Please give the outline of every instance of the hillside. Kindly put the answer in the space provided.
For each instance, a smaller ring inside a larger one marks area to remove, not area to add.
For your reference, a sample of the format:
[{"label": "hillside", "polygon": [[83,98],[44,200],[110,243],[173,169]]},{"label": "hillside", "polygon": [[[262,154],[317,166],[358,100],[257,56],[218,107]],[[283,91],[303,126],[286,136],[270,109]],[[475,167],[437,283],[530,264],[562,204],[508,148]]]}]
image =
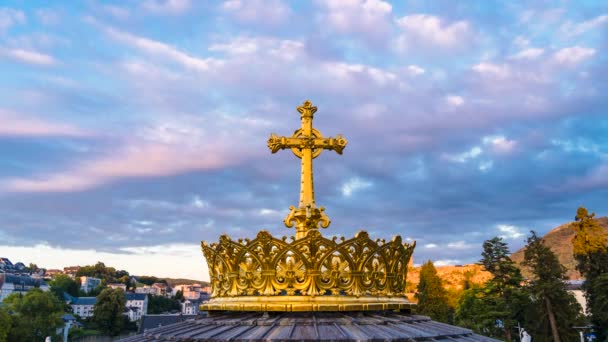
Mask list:
[{"label": "hillside", "polygon": [[[442,281],[445,288],[453,290],[462,290],[466,279],[467,279],[472,283],[479,284],[483,284],[491,278],[491,274],[484,269],[482,265],[472,264],[457,266],[436,266],[437,272]],[[409,268],[407,279],[408,283],[411,283],[410,291],[411,290],[415,289],[419,282],[419,277],[420,267]]]},{"label": "hillside", "polygon": [[[561,264],[565,266],[567,270],[567,276],[571,279],[580,279],[580,274],[575,270],[576,263],[574,259],[572,241],[575,234],[574,227],[572,226],[573,222],[571,222],[558,226],[543,236],[542,240],[557,256]],[[528,271],[521,265],[524,257],[524,247],[511,255],[511,258],[522,268],[522,272],[525,276],[529,275]],[[605,229],[608,233],[608,217],[602,217],[595,220]]]}]

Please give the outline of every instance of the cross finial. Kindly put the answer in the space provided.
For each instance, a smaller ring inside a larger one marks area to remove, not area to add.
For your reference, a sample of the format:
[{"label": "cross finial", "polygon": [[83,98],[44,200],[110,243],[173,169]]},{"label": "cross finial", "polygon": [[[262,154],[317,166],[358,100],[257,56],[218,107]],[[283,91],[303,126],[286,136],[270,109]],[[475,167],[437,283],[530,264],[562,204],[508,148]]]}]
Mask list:
[{"label": "cross finial", "polygon": [[280,150],[290,148],[296,157],[301,158],[301,184],[300,199],[298,208],[290,205],[290,212],[285,219],[284,222],[287,227],[296,227],[296,239],[305,237],[309,230],[317,230],[320,226],[324,228],[328,227],[330,223],[329,217],[324,212],[324,207],[316,207],[314,196],[313,173],[312,160],[318,156],[324,149],[329,150],[334,150],[340,155],[347,144],[347,140],[340,135],[328,138],[324,138],[321,133],[312,126],[313,117],[317,109],[311,102],[307,100],[300,106],[296,108],[301,115],[301,128],[295,131],[291,137],[280,137],[273,133],[268,140],[268,146],[273,154]]}]

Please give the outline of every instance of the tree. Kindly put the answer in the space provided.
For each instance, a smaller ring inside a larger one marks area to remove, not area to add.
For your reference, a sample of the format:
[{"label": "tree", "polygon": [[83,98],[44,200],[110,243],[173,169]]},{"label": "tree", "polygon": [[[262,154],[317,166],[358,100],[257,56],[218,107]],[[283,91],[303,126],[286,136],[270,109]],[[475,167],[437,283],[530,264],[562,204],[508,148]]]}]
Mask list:
[{"label": "tree", "polygon": [[575,230],[575,236],[573,240],[573,250],[574,256],[577,262],[577,269],[586,279],[583,286],[588,305],[587,309],[595,328],[598,340],[602,341],[608,337],[608,313],[606,310],[606,293],[608,293],[608,282],[600,280],[608,276],[608,237],[606,233],[594,219],[595,213],[589,214],[586,208],[580,206],[576,213],[574,226]]},{"label": "tree", "polygon": [[522,286],[523,276],[510,258],[507,244],[499,236],[489,240],[484,241],[481,263],[493,276],[483,287],[474,287],[465,291],[459,303],[456,318],[457,324],[467,327],[488,336],[503,338],[509,341],[513,340],[512,332],[519,321],[523,323],[525,316],[525,309],[529,302],[527,293]]},{"label": "tree", "polygon": [[116,289],[106,288],[97,297],[96,303],[94,307],[93,321],[97,323],[101,331],[109,335],[114,336],[118,335],[122,330],[124,326],[124,320],[123,313],[125,308],[126,302],[124,291],[120,289]]},{"label": "tree", "polygon": [[450,322],[450,308],[448,304],[447,293],[442,284],[442,283],[433,264],[430,260],[423,264],[420,271],[420,279],[415,297],[418,299],[417,308],[417,313],[430,316],[432,319],[443,322]]},{"label": "tree", "polygon": [[56,336],[56,329],[62,327],[64,323],[61,317],[63,314],[63,305],[52,293],[43,291],[39,289],[32,289],[24,295],[16,293],[10,295],[2,302],[7,311],[12,313],[12,325],[8,337],[8,341],[42,341],[48,336]]},{"label": "tree", "polygon": [[49,284],[52,290],[60,299],[63,298],[63,292],[67,293],[72,296],[79,296],[79,284],[75,280],[68,276],[63,274],[58,274]]},{"label": "tree", "polygon": [[577,341],[578,333],[571,327],[583,323],[581,308],[574,297],[568,293],[565,282],[566,276],[566,269],[559,262],[556,255],[545,245],[535,232],[531,231],[524,254],[524,265],[530,267],[533,276],[528,287],[532,298],[529,314],[535,320],[529,322],[529,332],[532,336],[534,341],[551,341],[555,342],[568,341]]},{"label": "tree", "polygon": [[180,311],[181,308],[179,300],[167,298],[163,296],[148,295],[148,314],[160,314],[169,312],[174,311]]},{"label": "tree", "polygon": [[11,330],[12,322],[11,316],[8,313],[1,305],[0,308],[0,342],[7,342],[10,331]]}]

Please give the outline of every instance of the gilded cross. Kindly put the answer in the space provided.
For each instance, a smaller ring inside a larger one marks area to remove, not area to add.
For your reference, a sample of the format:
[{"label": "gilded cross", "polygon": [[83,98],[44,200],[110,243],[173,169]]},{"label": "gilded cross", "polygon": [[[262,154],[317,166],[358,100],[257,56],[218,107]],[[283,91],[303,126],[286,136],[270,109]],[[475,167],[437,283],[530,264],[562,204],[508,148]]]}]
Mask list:
[{"label": "gilded cross", "polygon": [[273,133],[268,140],[268,146],[273,153],[283,149],[291,149],[295,156],[301,159],[301,186],[299,207],[290,206],[290,212],[284,220],[286,227],[296,227],[296,240],[305,237],[309,230],[317,230],[319,226],[326,228],[331,224],[329,218],[324,212],[324,207],[316,207],[314,196],[313,171],[313,160],[324,150],[333,150],[341,154],[348,141],[340,135],[334,137],[324,138],[320,132],[313,127],[312,123],[314,114],[318,109],[309,101],[305,101],[302,106],[296,107],[301,116],[301,127],[290,137],[280,137]]}]

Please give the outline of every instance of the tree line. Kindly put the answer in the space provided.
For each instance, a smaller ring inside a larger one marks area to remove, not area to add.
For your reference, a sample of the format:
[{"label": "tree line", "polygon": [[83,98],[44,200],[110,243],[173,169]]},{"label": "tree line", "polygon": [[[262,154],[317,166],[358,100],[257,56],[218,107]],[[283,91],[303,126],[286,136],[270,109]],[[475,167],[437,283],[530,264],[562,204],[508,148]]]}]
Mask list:
[{"label": "tree line", "polygon": [[580,207],[575,217],[573,246],[577,269],[585,279],[583,286],[587,303],[587,316],[583,315],[582,309],[573,296],[567,291],[565,266],[561,265],[557,257],[535,232],[531,231],[526,242],[523,265],[530,269],[532,276],[525,280],[519,269],[511,259],[507,244],[499,236],[483,242],[480,262],[493,277],[483,285],[473,284],[465,280],[464,288],[456,305],[450,305],[449,296],[432,262],[428,261],[422,266],[416,296],[418,300],[417,313],[427,315],[436,320],[469,328],[480,334],[509,341],[519,341],[519,327],[524,327],[534,342],[553,341],[579,341],[579,333],[574,327],[591,326],[596,336],[596,341],[608,342],[608,236],[586,209]]}]

